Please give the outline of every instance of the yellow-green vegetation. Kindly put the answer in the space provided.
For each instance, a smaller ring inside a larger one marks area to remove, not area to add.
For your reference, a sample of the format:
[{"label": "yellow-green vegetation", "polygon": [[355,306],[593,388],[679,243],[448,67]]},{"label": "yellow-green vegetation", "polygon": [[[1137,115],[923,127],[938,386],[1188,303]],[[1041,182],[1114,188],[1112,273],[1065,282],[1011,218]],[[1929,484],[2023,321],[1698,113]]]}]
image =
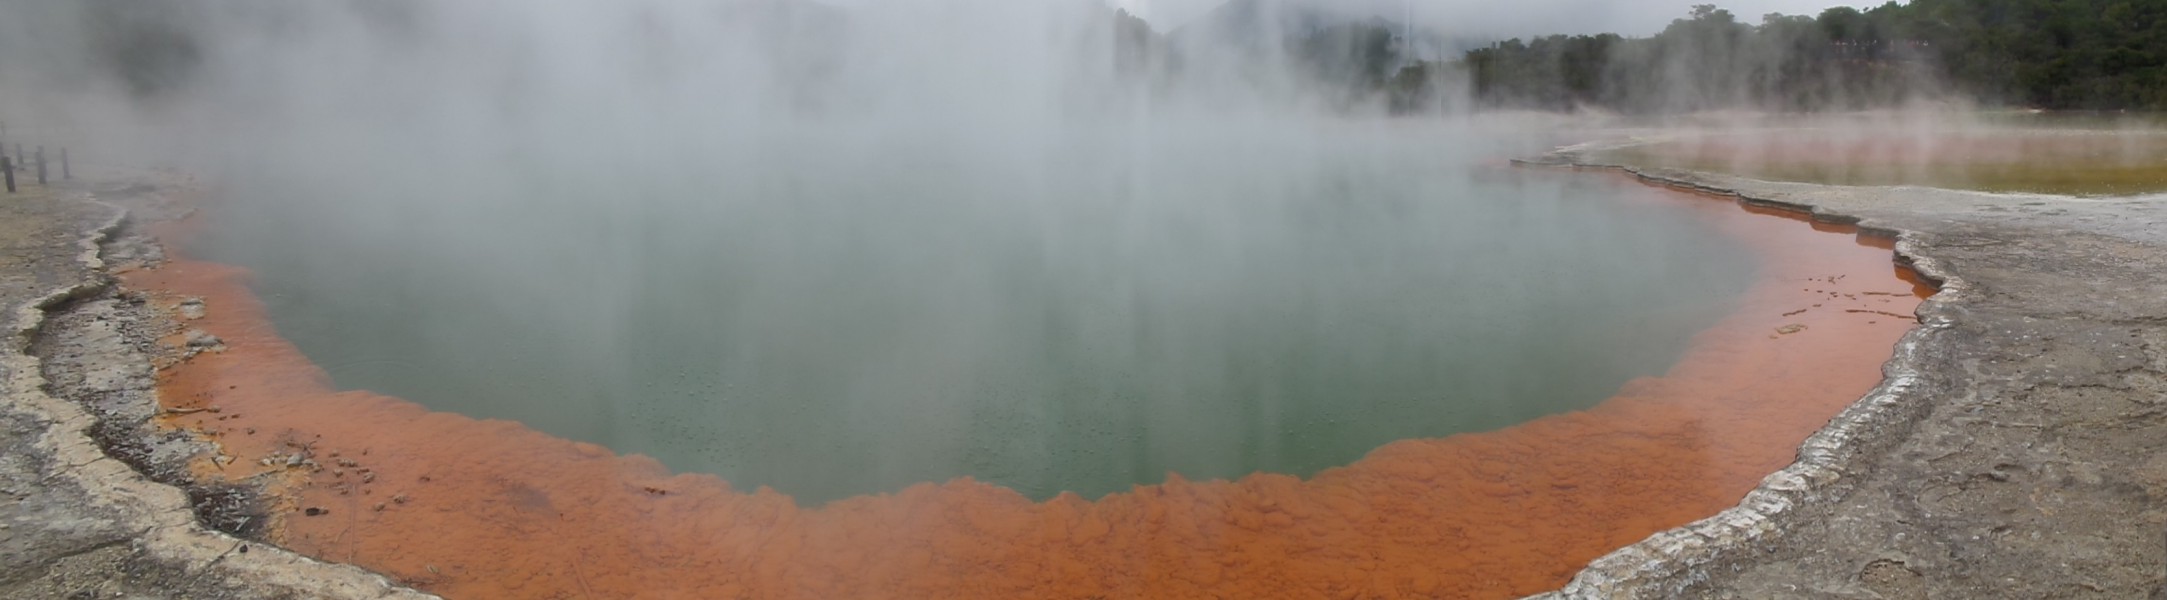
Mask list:
[{"label": "yellow-green vegetation", "polygon": [[2000,130],[1920,134],[1853,133],[1848,135],[1802,132],[1712,136],[1615,150],[1593,157],[1602,162],[1732,174],[1766,180],[1865,186],[1905,185],[2000,192],[2046,193],[2085,196],[2112,196],[2167,192],[2167,131],[2136,132]]}]

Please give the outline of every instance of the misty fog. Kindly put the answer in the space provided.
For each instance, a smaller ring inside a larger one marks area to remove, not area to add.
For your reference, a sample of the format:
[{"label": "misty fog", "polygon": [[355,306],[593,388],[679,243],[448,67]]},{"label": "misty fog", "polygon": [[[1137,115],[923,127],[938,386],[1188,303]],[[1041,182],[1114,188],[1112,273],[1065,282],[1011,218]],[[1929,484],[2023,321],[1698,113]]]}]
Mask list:
[{"label": "misty fog", "polygon": [[1283,19],[1146,36],[1135,19],[1089,1],[941,0],[823,4],[793,0],[577,2],[107,2],[10,4],[4,50],[46,54],[0,75],[9,116],[36,115],[36,131],[114,163],[181,167],[215,185],[197,255],[251,268],[280,328],[345,386],[392,393],[437,409],[503,419],[817,501],[970,475],[1042,497],[1067,489],[1097,495],[1166,476],[1237,477],[1259,470],[1303,474],[1345,463],[1390,440],[1485,430],[1597,403],[1629,378],[1659,373],[1748,280],[1752,262],[1683,213],[1605,203],[1615,184],[1506,171],[1484,161],[1545,147],[1517,121],[1464,119],[1449,74],[1430,73],[1388,94],[1344,87],[1346,70],[1397,78],[1365,41],[1341,46],[1293,41]]}]

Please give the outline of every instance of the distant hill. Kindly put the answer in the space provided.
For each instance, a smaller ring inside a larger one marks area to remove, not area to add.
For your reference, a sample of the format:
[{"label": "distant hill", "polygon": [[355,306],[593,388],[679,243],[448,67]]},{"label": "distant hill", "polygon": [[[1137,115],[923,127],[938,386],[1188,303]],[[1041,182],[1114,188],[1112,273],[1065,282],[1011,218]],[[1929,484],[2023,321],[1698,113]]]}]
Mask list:
[{"label": "distant hill", "polygon": [[1314,0],[1230,0],[1202,16],[1167,33],[1168,39],[1196,43],[1206,40],[1241,45],[1275,42],[1282,37],[1308,35],[1331,25],[1351,23],[1359,19],[1357,15]]},{"label": "distant hill", "polygon": [[1430,104],[1437,78],[1444,70],[1441,63],[1476,45],[1460,42],[1440,32],[1411,26],[1397,14],[1404,5],[1397,0],[1232,0],[1165,35],[1172,63],[1180,67],[1180,79],[1192,81],[1236,79],[1259,85],[1260,93],[1273,93],[1270,78],[1292,76],[1294,81],[1279,81],[1280,86],[1323,97],[1325,101],[1347,105],[1385,96],[1396,111]]},{"label": "distant hill", "polygon": [[1401,13],[1404,7],[1399,0],[1229,0],[1206,14],[1166,34],[1175,46],[1216,43],[1250,49],[1259,49],[1324,35],[1329,29],[1349,26],[1387,31],[1399,40],[1407,62],[1447,59],[1487,44],[1454,36],[1417,24],[1411,26]]}]

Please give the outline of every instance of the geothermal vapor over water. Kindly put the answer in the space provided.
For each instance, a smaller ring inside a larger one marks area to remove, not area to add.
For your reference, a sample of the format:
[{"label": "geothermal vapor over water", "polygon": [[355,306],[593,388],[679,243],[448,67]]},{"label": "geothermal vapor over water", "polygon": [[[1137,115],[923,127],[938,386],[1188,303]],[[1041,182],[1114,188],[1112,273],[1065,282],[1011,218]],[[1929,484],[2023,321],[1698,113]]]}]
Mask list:
[{"label": "geothermal vapor over water", "polygon": [[[933,0],[886,2],[138,2],[11,5],[0,50],[49,52],[0,76],[5,99],[43,116],[52,135],[96,140],[108,160],[177,164],[213,182],[200,237],[181,251],[193,259],[130,275],[132,285],[215,298],[201,322],[235,347],[164,372],[167,402],[224,403],[175,424],[264,430],[222,440],[243,465],[299,442],[376,470],[309,474],[283,500],[331,511],[281,513],[276,542],[456,596],[535,597],[594,584],[606,595],[692,591],[711,597],[855,597],[907,588],[925,596],[1252,595],[1244,586],[1338,597],[1365,590],[1418,596],[1517,595],[1553,587],[1593,555],[1722,507],[1790,455],[1798,439],[1871,382],[1769,383],[1820,398],[1753,403],[1761,389],[1675,364],[1692,336],[1741,304],[1792,311],[1794,281],[1885,267],[1881,251],[1755,257],[1741,240],[1793,247],[1744,228],[1710,236],[1705,208],[1639,201],[1612,182],[1485,167],[1479,161],[1548,144],[1458,118],[1451,77],[1405,73],[1393,44],[1259,11],[1161,35],[1097,2]],[[1695,356],[1762,356],[1775,346],[1847,356],[1866,380],[1877,357],[1845,352],[1847,337],[1784,337],[1758,312],[1698,341]],[[414,400],[323,390],[311,359],[340,386]],[[1812,331],[1861,327],[1830,309]],[[1795,262],[1772,283],[1749,281],[1776,262]]]},{"label": "geothermal vapor over water", "polygon": [[1742,282],[1747,263],[1679,218],[1579,201],[1603,187],[1532,180],[1470,168],[1475,159],[1539,145],[1448,117],[1450,81],[1427,73],[1413,96],[1349,84],[1411,64],[1387,46],[1342,41],[1314,22],[1260,10],[1161,36],[1111,7],[1084,1],[928,0],[830,5],[801,1],[158,3],[110,1],[12,7],[9,49],[51,49],[6,86],[67,135],[137,142],[108,158],[179,164],[220,186],[198,255],[250,268],[278,326],[343,386],[392,393],[442,410],[509,420],[751,486],[772,485],[808,503],[971,475],[1042,498],[1067,490],[1093,497],[1178,473],[1201,480],[1269,471],[1303,475],[1350,462],[1390,440],[1487,430],[1594,403],[1631,377],[1658,373]]}]

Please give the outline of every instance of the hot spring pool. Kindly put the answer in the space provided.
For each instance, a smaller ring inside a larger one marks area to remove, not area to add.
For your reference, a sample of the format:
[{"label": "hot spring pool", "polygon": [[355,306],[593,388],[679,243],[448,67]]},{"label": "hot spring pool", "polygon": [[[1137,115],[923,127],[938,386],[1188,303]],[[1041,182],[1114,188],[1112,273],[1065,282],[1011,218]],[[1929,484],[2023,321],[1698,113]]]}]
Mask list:
[{"label": "hot spring pool", "polygon": [[523,422],[547,433],[655,457],[676,470],[717,474],[743,490],[768,485],[807,504],[966,476],[1011,487],[1040,500],[1068,490],[1089,498],[1178,475],[1191,479],[1234,478],[1258,471],[1304,475],[1352,462],[1389,441],[1495,429],[1599,403],[1631,378],[1662,373],[1753,279],[1753,258],[1676,206],[1616,203],[1617,183],[1597,178],[1476,166],[1462,139],[1367,131],[1244,139],[1178,134],[1073,139],[1028,145],[956,144],[914,153],[912,131],[851,146],[794,131],[786,143],[686,157],[534,156],[554,174],[512,181],[433,172],[416,158],[416,177],[341,190],[303,163],[269,170],[232,190],[201,249],[207,258],[249,267],[279,329],[344,387],[384,392],[447,411]]}]

